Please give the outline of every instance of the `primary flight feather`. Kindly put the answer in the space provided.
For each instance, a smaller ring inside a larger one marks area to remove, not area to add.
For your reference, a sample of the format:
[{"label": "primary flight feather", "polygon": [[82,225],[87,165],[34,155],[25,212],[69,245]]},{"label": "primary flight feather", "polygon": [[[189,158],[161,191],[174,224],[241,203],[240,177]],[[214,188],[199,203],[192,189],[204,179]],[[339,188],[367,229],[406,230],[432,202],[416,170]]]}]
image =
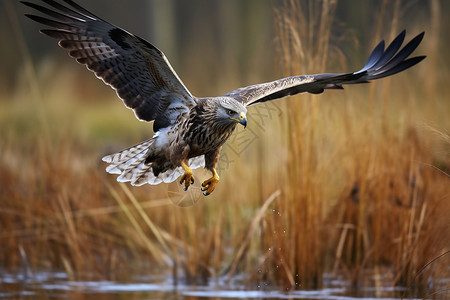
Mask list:
[{"label": "primary flight feather", "polygon": [[137,118],[144,121],[153,121],[154,137],[128,149],[104,157],[103,161],[108,163],[107,172],[119,175],[117,180],[135,185],[167,183],[172,182],[181,176],[180,181],[186,191],[194,181],[192,169],[203,167],[211,171],[212,177],[201,184],[205,196],[213,192],[219,180],[216,167],[222,146],[233,132],[237,124],[247,125],[247,106],[305,92],[317,94],[327,89],[342,89],[344,84],[366,83],[372,80],[389,76],[405,70],[420,62],[425,56],[408,58],[421,42],[424,33],[419,34],[402,48],[406,31],[401,32],[386,49],[383,41],[376,46],[362,70],[350,73],[333,73],[293,76],[270,82],[240,88],[219,97],[197,98],[190,93],[173,69],[162,51],[143,39],[105,21],[70,0],[61,0],[65,4],[52,0],[43,0],[50,8],[23,0],[22,3],[42,13],[45,17],[27,14],[26,16],[51,28],[40,30],[44,34],[57,39],[61,47],[69,50],[69,54],[115,90],[126,106],[134,111]]}]

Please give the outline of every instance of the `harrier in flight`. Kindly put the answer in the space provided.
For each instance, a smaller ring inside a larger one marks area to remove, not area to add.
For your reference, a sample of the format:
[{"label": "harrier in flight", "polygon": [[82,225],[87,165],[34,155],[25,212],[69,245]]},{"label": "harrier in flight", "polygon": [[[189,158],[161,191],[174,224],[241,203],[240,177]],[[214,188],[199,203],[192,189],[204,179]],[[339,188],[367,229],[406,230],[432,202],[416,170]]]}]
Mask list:
[{"label": "harrier in flight", "polygon": [[322,93],[326,89],[342,89],[344,84],[358,84],[389,76],[408,69],[423,60],[425,56],[408,58],[421,42],[424,33],[419,34],[402,48],[406,31],[401,32],[386,49],[383,41],[376,46],[362,70],[350,73],[331,73],[293,76],[270,82],[240,88],[218,97],[199,98],[192,95],[179,78],[162,52],[147,41],[107,22],[70,0],[62,0],[65,4],[52,0],[43,0],[50,8],[25,1],[21,2],[47,16],[25,15],[33,20],[51,28],[40,30],[44,34],[59,40],[59,46],[68,50],[69,54],[115,90],[127,108],[132,109],[139,120],[153,122],[154,137],[120,152],[103,157],[103,161],[109,164],[105,171],[119,175],[117,181],[129,182],[133,185],[168,183],[174,181],[181,176],[180,181],[186,191],[194,181],[192,169],[203,167],[212,172],[212,177],[201,183],[204,195],[212,194],[219,180],[216,167],[222,146],[233,132],[237,124],[247,125],[247,107],[256,104],[305,92],[316,94]]}]

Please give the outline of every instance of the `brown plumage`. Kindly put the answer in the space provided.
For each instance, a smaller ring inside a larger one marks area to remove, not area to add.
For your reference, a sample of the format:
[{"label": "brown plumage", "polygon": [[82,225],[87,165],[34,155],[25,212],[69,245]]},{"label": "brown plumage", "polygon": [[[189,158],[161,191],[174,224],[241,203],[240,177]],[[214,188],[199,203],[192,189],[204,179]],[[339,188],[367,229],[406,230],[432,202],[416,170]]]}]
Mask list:
[{"label": "brown plumage", "polygon": [[52,0],[44,0],[51,8],[28,2],[22,3],[48,16],[26,15],[31,19],[52,28],[40,31],[45,34],[58,40],[61,47],[69,50],[69,54],[115,90],[126,106],[134,111],[137,118],[144,121],[153,121],[154,136],[150,139],[130,148],[103,158],[109,165],[106,170],[110,173],[119,175],[118,181],[129,182],[133,185],[156,184],[163,182],[172,182],[181,176],[180,183],[184,183],[185,191],[194,182],[191,170],[202,166],[211,171],[212,177],[202,184],[205,196],[214,190],[219,178],[215,169],[222,146],[230,136],[238,123],[247,126],[247,106],[304,92],[318,94],[327,89],[342,89],[344,84],[364,83],[398,73],[420,62],[425,56],[408,58],[421,42],[424,34],[419,34],[401,49],[405,36],[405,31],[401,32],[385,50],[384,40],[374,49],[365,66],[360,71],[349,73],[333,73],[295,76],[237,89],[220,97],[196,98],[186,88],[161,51],[143,39],[134,35],[103,20],[70,0],[62,0],[65,4]]}]

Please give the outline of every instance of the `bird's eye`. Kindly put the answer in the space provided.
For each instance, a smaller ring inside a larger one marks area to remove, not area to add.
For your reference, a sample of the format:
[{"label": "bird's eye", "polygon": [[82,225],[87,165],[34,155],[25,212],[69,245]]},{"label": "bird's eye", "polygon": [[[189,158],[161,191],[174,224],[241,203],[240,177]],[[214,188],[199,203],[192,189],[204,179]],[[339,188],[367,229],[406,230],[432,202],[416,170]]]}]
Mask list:
[{"label": "bird's eye", "polygon": [[231,116],[235,114],[236,113],[232,110],[227,110],[227,114]]}]

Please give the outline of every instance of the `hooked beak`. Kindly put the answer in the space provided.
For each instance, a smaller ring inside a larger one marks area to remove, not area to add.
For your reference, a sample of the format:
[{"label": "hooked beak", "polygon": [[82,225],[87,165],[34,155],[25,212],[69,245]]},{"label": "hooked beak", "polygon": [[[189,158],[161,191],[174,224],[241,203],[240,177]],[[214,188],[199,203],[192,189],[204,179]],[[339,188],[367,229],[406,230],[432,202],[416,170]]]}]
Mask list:
[{"label": "hooked beak", "polygon": [[244,126],[245,129],[247,125],[247,119],[245,116],[244,118],[240,118],[240,119],[239,123]]},{"label": "hooked beak", "polygon": [[247,125],[247,120],[246,115],[242,112],[239,116],[239,118],[229,118],[239,123],[244,126],[244,129]]}]

